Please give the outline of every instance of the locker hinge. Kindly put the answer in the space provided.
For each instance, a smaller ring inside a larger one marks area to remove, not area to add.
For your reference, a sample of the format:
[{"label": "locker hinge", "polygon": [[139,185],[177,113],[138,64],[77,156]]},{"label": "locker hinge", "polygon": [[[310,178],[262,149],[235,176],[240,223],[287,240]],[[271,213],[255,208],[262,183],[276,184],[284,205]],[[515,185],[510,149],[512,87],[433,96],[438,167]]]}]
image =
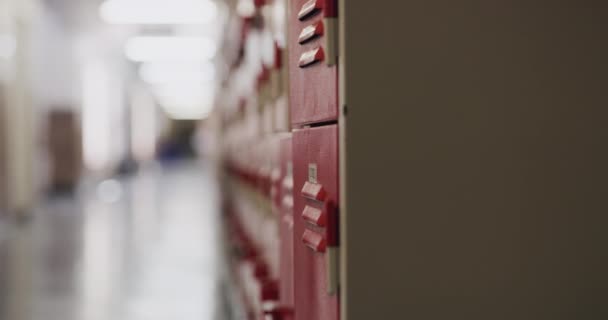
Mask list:
[{"label": "locker hinge", "polygon": [[340,251],[339,244],[339,224],[338,219],[339,215],[337,207],[329,211],[331,213],[328,217],[328,222],[327,226],[328,230],[328,244],[326,252],[326,269],[327,273],[326,277],[327,281],[327,294],[332,295],[337,294],[339,287],[339,281],[340,277],[339,272]]},{"label": "locker hinge", "polygon": [[328,247],[326,253],[326,260],[327,266],[326,264],[327,276],[327,294],[332,295],[337,294],[339,286],[339,247]]},{"label": "locker hinge", "polygon": [[338,57],[339,53],[339,34],[338,29],[339,25],[337,17],[324,17],[325,38],[325,56],[326,62],[328,66],[333,66],[337,64]]}]

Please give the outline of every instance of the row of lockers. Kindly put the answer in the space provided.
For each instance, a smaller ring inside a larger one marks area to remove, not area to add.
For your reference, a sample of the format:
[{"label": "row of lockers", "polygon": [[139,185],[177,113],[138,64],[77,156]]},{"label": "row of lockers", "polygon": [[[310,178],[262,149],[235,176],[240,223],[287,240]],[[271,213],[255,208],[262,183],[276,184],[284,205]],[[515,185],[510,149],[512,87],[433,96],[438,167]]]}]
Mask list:
[{"label": "row of lockers", "polygon": [[[233,242],[238,253],[236,262],[238,278],[246,294],[246,299],[253,315],[266,313],[275,315],[277,319],[284,319],[292,313],[298,319],[337,319],[338,305],[338,272],[337,268],[339,183],[338,178],[338,129],[336,124],[320,127],[299,129],[270,141],[274,148],[266,150],[271,152],[271,165],[267,168],[251,166],[245,167],[236,163],[227,163],[226,169],[230,176],[230,195],[227,200],[227,213],[229,217]],[[264,305],[270,309],[261,310]]]},{"label": "row of lockers", "polygon": [[[383,1],[378,9],[363,1],[341,1],[339,71],[335,65],[335,23],[325,1],[289,0],[287,55],[290,130],[284,132],[292,160],[293,188],[279,191],[286,195],[272,200],[273,170],[283,162],[272,157],[273,133],[253,137],[234,133],[239,121],[225,129],[235,141],[229,157],[232,178],[245,188],[230,190],[229,205],[240,255],[238,265],[249,265],[254,275],[241,282],[255,284],[255,268],[261,261],[268,266],[268,275],[259,278],[275,281],[272,299],[255,289],[247,290],[252,319],[263,319],[265,304],[270,318],[306,320],[351,319],[606,319],[608,312],[602,293],[607,288],[605,247],[606,240],[605,161],[605,59],[607,48],[601,40],[608,11],[596,2],[520,2]],[[341,282],[335,291],[334,269],[335,244],[339,247]],[[337,212],[341,216],[339,235],[344,242],[335,243],[331,226]],[[338,85],[349,110],[347,126],[336,95]],[[338,175],[338,160],[345,165],[339,169],[346,177]]]},{"label": "row of lockers", "polygon": [[[258,1],[256,15],[242,19],[241,35],[236,41],[241,45],[230,47],[239,51],[222,93],[225,103],[222,108],[224,152],[224,167],[228,177],[224,196],[229,235],[233,246],[233,271],[250,319],[302,319],[335,320],[339,318],[338,249],[338,212],[339,196],[338,141],[338,75],[333,42],[336,11],[333,2],[316,0]],[[278,35],[272,45],[258,36],[271,32],[272,21],[266,12],[275,12],[277,8],[286,8],[285,44]],[[274,52],[273,64],[248,59],[253,56],[263,57],[263,52]],[[247,51],[260,50],[259,56]],[[253,90],[242,89],[248,86]]]}]

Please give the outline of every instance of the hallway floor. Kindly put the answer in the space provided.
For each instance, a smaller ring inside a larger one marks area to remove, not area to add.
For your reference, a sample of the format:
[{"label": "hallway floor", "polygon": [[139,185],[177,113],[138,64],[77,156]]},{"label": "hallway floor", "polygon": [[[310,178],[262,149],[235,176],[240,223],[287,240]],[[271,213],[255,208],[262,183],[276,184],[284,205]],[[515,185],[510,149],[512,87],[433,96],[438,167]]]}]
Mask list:
[{"label": "hallway floor", "polygon": [[222,264],[220,255],[217,193],[211,172],[199,164],[186,164],[168,169],[148,168],[130,178],[85,184],[75,198],[59,198],[48,200],[28,224],[0,233],[7,234],[0,244],[0,295],[2,319],[13,320],[192,320],[223,319],[218,312],[222,302],[221,284]]}]

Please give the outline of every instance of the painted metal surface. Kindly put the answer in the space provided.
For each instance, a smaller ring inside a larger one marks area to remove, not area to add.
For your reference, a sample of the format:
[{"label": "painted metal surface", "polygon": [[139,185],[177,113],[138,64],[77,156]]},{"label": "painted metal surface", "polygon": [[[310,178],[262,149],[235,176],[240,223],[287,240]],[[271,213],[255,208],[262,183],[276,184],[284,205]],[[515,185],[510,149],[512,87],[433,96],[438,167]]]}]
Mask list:
[{"label": "painted metal surface", "polygon": [[292,9],[289,27],[289,69],[291,116],[292,125],[299,126],[312,123],[334,121],[338,118],[338,74],[336,65],[328,65],[326,61],[333,61],[332,57],[328,56],[328,44],[326,32],[327,26],[324,27],[323,21],[335,16],[337,12],[332,1],[315,0],[311,1],[299,0],[292,0]]},{"label": "painted metal surface", "polygon": [[279,290],[280,294],[279,305],[275,311],[280,312],[274,316],[277,319],[292,319],[295,305],[294,290],[294,250],[293,246],[294,222],[294,207],[293,203],[294,191],[293,174],[292,151],[292,139],[289,137],[281,140],[280,145],[280,165],[281,179],[280,196],[277,204],[280,214],[279,218],[280,250],[280,267]]},{"label": "painted metal surface", "polygon": [[[331,265],[330,248],[337,248],[337,230],[338,176],[338,125],[330,125],[321,127],[296,130],[293,135],[294,161],[294,189],[296,193],[294,197],[295,210],[294,225],[294,248],[295,298],[296,303],[295,320],[302,320],[316,319],[321,320],[334,320],[339,319],[338,306],[338,294],[335,289],[334,279],[330,279],[334,273],[327,267]],[[310,213],[313,209],[326,215],[324,223],[310,223]],[[319,194],[314,190],[323,190],[324,197],[310,196]]]}]

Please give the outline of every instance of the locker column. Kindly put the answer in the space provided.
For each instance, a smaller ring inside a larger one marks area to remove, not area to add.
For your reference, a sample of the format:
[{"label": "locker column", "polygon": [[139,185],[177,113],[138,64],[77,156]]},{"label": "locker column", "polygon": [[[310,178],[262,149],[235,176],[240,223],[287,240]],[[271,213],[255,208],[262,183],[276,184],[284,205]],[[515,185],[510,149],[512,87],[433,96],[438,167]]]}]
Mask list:
[{"label": "locker column", "polygon": [[338,149],[338,72],[335,41],[337,9],[334,0],[291,0],[289,19],[289,71],[291,118],[293,127],[294,217],[293,240],[294,256],[295,320],[338,320],[339,314],[338,259],[339,255],[338,230],[339,180]]}]

